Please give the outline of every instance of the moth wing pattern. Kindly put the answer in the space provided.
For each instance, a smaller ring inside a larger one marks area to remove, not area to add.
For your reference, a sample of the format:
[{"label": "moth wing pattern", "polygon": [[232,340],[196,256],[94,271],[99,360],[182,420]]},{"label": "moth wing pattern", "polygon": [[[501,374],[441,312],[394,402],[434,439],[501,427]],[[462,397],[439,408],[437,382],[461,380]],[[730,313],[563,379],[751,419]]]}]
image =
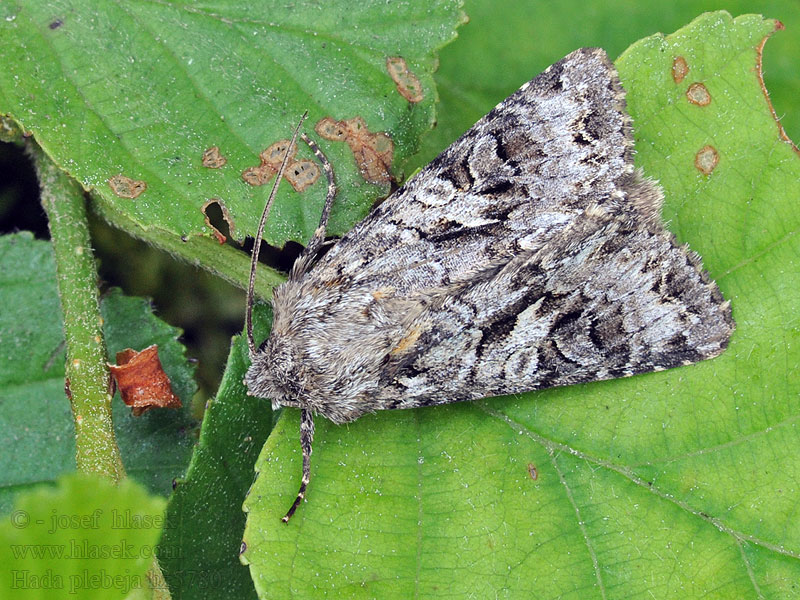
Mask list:
[{"label": "moth wing pattern", "polygon": [[289,281],[275,290],[273,333],[255,360],[247,381],[251,393],[276,399],[278,405],[306,408],[341,424],[376,410],[431,405],[623,376],[687,364],[718,355],[724,350],[734,326],[729,306],[701,266],[698,256],[677,242],[661,221],[662,190],[634,168],[632,127],[618,75],[602,49],[581,49],[560,60],[497,106],[437,158],[367,216],[315,263],[296,264]]},{"label": "moth wing pattern", "polygon": [[602,49],[581,49],[565,57],[506,99],[352,229],[314,269],[314,276],[322,279],[346,276],[361,281],[387,281],[401,293],[405,290],[442,286],[471,272],[474,266],[493,258],[507,258],[546,241],[547,235],[561,229],[594,201],[611,195],[633,176],[633,140],[630,119],[625,110],[624,94],[615,70]]}]

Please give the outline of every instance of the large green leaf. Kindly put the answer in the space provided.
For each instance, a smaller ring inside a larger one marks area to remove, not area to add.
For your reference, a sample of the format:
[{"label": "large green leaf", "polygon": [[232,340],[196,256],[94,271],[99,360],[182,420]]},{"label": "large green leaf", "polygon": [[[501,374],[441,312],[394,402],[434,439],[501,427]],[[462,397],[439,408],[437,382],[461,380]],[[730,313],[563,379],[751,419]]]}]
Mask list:
[{"label": "large green leaf", "polygon": [[465,0],[465,9],[471,22],[459,30],[459,39],[440,51],[440,67],[435,76],[440,102],[437,112],[437,127],[424,138],[423,150],[414,160],[414,165],[423,166],[497,103],[555,60],[579,47],[603,47],[611,57],[619,55],[635,40],[656,32],[674,31],[703,12],[724,9],[734,14],[757,13],[780,20],[788,31],[772,39],[765,57],[765,79],[778,115],[792,138],[800,140],[800,80],[797,76],[800,56],[800,13],[796,0],[672,0],[657,7],[651,3],[634,0],[562,0],[558,2],[508,2],[500,12],[493,0]]},{"label": "large green leaf", "polygon": [[[0,64],[0,114],[8,114],[37,140],[53,161],[95,194],[105,214],[145,237],[159,231],[176,238],[209,231],[201,207],[213,198],[225,205],[234,238],[253,233],[269,186],[253,187],[241,180],[243,170],[259,165],[259,153],[278,140],[286,138],[306,108],[312,125],[327,116],[339,121],[362,116],[371,132],[388,132],[394,145],[393,169],[401,176],[404,160],[417,149],[419,136],[433,124],[436,95],[432,75],[436,62],[433,51],[451,39],[463,17],[457,0],[386,4],[382,2],[266,2],[182,3],[57,0],[53,2],[4,1],[0,6]],[[389,186],[366,184],[346,143],[326,142],[324,146],[336,168],[341,195],[331,219],[331,233],[342,233],[367,212],[373,200]],[[326,190],[324,177],[301,196],[283,185],[267,227],[266,239],[279,245],[288,239],[306,242],[316,226]],[[402,57],[421,85],[423,99],[412,103],[400,94],[387,69],[387,58]],[[146,184],[146,190],[132,200],[115,194],[108,180],[120,174]],[[216,145],[228,161],[219,169],[203,167],[203,152]],[[298,151],[303,158],[313,158],[305,146]]]},{"label": "large green leaf", "polygon": [[[4,459],[0,464],[0,511],[9,508],[14,493],[44,481],[52,481],[61,474],[75,469],[74,430],[69,402],[64,391],[64,341],[51,247],[49,242],[34,240],[29,233],[0,236],[0,345],[4,358],[0,363],[0,444],[4,449]],[[194,443],[190,401],[196,388],[192,378],[193,368],[187,363],[183,347],[176,339],[180,331],[156,319],[145,300],[125,297],[117,290],[109,293],[102,303],[106,337],[110,353],[128,347],[139,350],[157,342],[162,363],[184,405],[183,410],[153,410],[136,418],[116,395],[113,406],[116,435],[128,473],[152,490],[165,496],[170,492],[172,479],[183,473]]]},{"label": "large green leaf", "polygon": [[[178,481],[168,506],[167,524],[159,546],[159,561],[174,599],[254,598],[255,594],[248,571],[238,561],[245,516],[241,510],[241,502],[253,480],[253,464],[270,431],[272,423],[269,401],[248,396],[241,375],[247,365],[247,353],[243,338],[238,337],[231,347],[226,373],[216,397],[209,404],[205,413],[199,441],[185,478]],[[268,322],[270,314],[257,313],[260,322]]]},{"label": "large green leaf", "polygon": [[[698,251],[733,307],[737,328],[728,351],[719,359],[671,371],[468,404],[369,416],[341,428],[319,419],[308,499],[287,526],[279,521],[296,492],[300,471],[297,411],[285,410],[256,464],[260,474],[245,503],[248,514],[244,556],[261,597],[324,596],[400,598],[450,595],[455,597],[800,598],[800,523],[794,518],[800,474],[797,425],[800,372],[797,296],[800,165],[796,151],[780,137],[762,91],[757,66],[759,44],[777,27],[774,21],[717,13],[704,16],[673,35],[648,38],[634,45],[617,60],[637,132],[637,164],[662,181],[667,195],[665,213],[678,237]],[[694,167],[697,152],[709,144],[719,153],[719,165],[707,176]],[[713,100],[707,107],[690,104],[685,93],[693,82],[703,82]],[[688,62],[690,75],[677,85],[672,77],[672,61],[680,55]]]}]

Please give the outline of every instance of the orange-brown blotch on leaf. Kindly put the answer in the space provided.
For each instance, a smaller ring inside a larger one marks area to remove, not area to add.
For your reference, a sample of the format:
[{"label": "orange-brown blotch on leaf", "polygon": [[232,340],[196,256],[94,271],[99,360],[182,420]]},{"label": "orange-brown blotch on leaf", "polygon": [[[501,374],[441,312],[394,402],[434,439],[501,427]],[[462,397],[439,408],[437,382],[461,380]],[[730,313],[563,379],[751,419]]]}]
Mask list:
[{"label": "orange-brown blotch on leaf", "polygon": [[358,116],[344,121],[337,121],[328,116],[316,123],[315,130],[321,137],[333,141],[345,141],[352,151],[362,177],[370,183],[383,184],[390,183],[392,179],[390,168],[393,156],[393,143],[389,135],[384,132],[372,133],[368,128],[366,123],[362,117]]},{"label": "orange-brown blotch on leaf", "polygon": [[395,83],[398,91],[405,99],[412,103],[419,103],[424,97],[421,83],[414,73],[410,71],[404,58],[397,56],[387,58],[386,62],[387,70],[390,76]]},{"label": "orange-brown blotch on leaf", "polygon": [[287,168],[284,177],[297,192],[301,192],[317,181],[320,174],[319,168],[311,160],[296,160],[297,148],[295,144],[289,149],[290,140],[279,140],[268,147],[259,154],[261,164],[256,167],[249,167],[242,172],[242,179],[251,186],[258,186],[265,185],[279,170],[288,149]]},{"label": "orange-brown blotch on leaf", "polygon": [[146,181],[136,180],[121,174],[117,174],[109,179],[108,183],[115,195],[128,199],[134,199],[143,193],[147,188]]},{"label": "orange-brown blotch on leaf", "polygon": [[[259,154],[262,165],[271,165],[276,173],[278,171],[289,146],[290,140],[279,140],[268,147]],[[297,146],[293,144],[288,156],[288,163],[294,162],[297,152]]]},{"label": "orange-brown blotch on leaf", "polygon": [[705,175],[709,175],[712,173],[719,163],[719,154],[715,148],[711,145],[707,145],[698,151],[695,157],[695,167]]},{"label": "orange-brown blotch on leaf", "polygon": [[700,82],[696,82],[691,84],[687,90],[686,95],[690,103],[700,106],[708,106],[711,102],[711,96],[706,86]]},{"label": "orange-brown blotch on leaf", "polygon": [[219,169],[227,163],[227,158],[221,154],[218,146],[213,146],[204,151],[202,158],[202,162],[203,166],[212,169]]},{"label": "orange-brown blotch on leaf", "polygon": [[288,168],[284,176],[290,183],[296,192],[302,192],[318,180],[320,173],[319,169],[316,164],[309,160],[300,160],[292,163]]},{"label": "orange-brown blotch on leaf", "polygon": [[672,76],[675,83],[678,84],[682,82],[685,78],[689,71],[688,63],[683,56],[678,56],[673,60],[672,71]]}]

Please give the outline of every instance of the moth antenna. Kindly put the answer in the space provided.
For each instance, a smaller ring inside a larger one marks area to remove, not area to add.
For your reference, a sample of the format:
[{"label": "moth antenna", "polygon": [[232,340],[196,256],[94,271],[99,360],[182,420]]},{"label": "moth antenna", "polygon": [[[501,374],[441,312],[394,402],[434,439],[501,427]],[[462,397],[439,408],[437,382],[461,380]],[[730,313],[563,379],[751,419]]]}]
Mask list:
[{"label": "moth antenna", "polygon": [[270,211],[281,180],[286,169],[291,151],[294,146],[301,127],[308,114],[307,110],[302,116],[294,131],[293,135],[285,153],[269,196],[261,216],[252,253],[248,289],[247,293],[245,318],[248,348],[250,356],[254,356],[256,349],[253,337],[252,318],[252,311],[254,296],[255,276],[263,233],[267,217]]},{"label": "moth antenna", "polygon": [[325,173],[328,183],[328,188],[325,203],[321,215],[319,225],[308,244],[303,252],[303,256],[311,255],[317,250],[324,240],[327,225],[336,193],[336,183],[333,169],[329,160],[316,143],[303,132],[299,135],[309,147],[320,162]]},{"label": "moth antenna", "polygon": [[306,409],[301,409],[300,438],[303,457],[303,472],[300,487],[296,498],[287,513],[282,519],[283,523],[287,523],[294,513],[305,496],[306,489],[310,479],[310,459],[315,428],[314,423],[313,416],[310,410]]}]

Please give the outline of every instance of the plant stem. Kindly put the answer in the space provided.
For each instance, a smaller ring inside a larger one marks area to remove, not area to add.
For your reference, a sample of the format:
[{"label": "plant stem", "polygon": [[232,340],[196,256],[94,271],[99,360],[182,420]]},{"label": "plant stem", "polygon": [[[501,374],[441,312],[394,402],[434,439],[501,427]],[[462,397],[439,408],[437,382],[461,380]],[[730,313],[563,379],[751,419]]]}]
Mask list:
[{"label": "plant stem", "polygon": [[41,189],[41,203],[47,213],[57,272],[57,284],[63,316],[67,351],[66,388],[71,404],[75,427],[77,468],[81,471],[100,474],[116,482],[126,476],[113,430],[111,409],[110,374],[106,364],[107,356],[98,301],[96,266],[90,242],[83,190],[52,162],[37,145],[30,141],[27,150],[34,160]]}]

